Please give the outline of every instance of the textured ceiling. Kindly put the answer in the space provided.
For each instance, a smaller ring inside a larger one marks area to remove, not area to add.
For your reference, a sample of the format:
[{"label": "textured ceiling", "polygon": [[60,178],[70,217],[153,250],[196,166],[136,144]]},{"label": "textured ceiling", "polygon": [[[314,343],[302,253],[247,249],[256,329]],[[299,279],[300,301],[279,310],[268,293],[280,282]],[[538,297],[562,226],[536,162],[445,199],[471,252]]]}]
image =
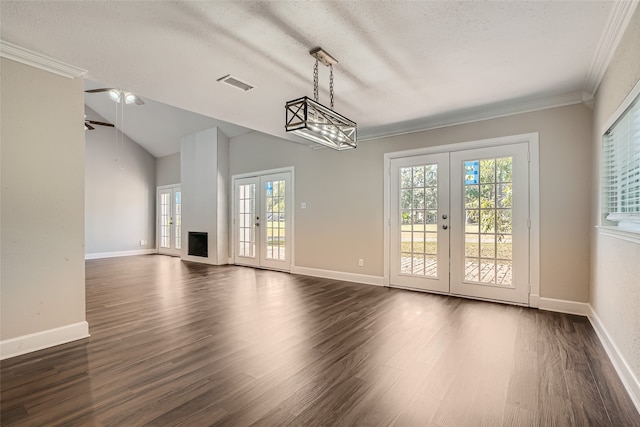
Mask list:
[{"label": "textured ceiling", "polygon": [[[287,137],[284,132],[284,102],[312,93],[312,59],[307,51],[320,45],[340,61],[335,70],[336,110],[359,123],[360,130],[382,129],[403,123],[506,102],[581,92],[613,4],[605,1],[385,2],[348,1],[336,2],[225,2],[115,2],[19,2],[0,2],[1,39],[87,70],[87,79],[129,90],[145,98],[274,135]],[[247,93],[215,81],[227,73],[256,87]],[[321,102],[328,103],[328,69],[320,67]]]}]

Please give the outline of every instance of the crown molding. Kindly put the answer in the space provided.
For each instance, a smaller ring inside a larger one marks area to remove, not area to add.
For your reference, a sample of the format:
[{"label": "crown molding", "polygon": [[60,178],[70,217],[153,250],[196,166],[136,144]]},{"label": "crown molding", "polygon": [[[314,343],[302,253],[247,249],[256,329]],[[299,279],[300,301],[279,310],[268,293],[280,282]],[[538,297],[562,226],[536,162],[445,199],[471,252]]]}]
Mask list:
[{"label": "crown molding", "polygon": [[18,62],[71,79],[80,77],[88,71],[62,62],[50,57],[29,50],[0,39],[0,56]]},{"label": "crown molding", "polygon": [[614,2],[593,58],[592,59],[585,85],[585,92],[592,96],[594,96],[624,33],[638,4],[638,0],[626,0]]},{"label": "crown molding", "polygon": [[460,110],[449,113],[382,126],[358,129],[358,141],[364,141],[424,131],[503,117],[546,109],[578,104],[584,100],[582,91],[564,94],[545,97],[523,98]]}]

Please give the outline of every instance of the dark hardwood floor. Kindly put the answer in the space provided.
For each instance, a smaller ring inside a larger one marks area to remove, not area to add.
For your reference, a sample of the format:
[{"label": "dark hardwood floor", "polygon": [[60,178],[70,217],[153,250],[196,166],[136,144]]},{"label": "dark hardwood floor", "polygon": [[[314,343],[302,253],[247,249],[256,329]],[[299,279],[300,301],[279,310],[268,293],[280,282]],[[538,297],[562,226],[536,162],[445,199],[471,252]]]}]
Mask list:
[{"label": "dark hardwood floor", "polygon": [[640,426],[639,416],[586,318],[517,307],[231,266],[215,267],[189,263],[165,256],[143,256],[86,261],[87,309],[91,338],[3,361],[1,365],[1,426],[27,425],[168,426],[330,425],[423,426]]}]

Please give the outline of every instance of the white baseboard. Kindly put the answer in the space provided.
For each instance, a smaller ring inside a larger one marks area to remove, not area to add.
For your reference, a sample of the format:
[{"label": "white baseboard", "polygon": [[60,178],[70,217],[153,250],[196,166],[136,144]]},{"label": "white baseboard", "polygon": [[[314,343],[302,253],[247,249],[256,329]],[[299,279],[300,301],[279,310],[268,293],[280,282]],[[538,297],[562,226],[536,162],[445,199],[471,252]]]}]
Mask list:
[{"label": "white baseboard", "polygon": [[89,337],[89,327],[86,321],[76,323],[19,337],[0,341],[0,361],[9,358],[36,351],[77,340]]},{"label": "white baseboard", "polygon": [[588,303],[577,302],[573,301],[539,297],[537,301],[539,309],[544,310],[583,316],[588,316],[591,311]]},{"label": "white baseboard", "polygon": [[85,254],[85,260],[97,259],[106,258],[121,257],[128,256],[145,255],[158,253],[156,249],[140,249],[142,250],[137,250],[121,251],[113,252],[97,253]]},{"label": "white baseboard", "polygon": [[640,413],[640,380],[636,378],[628,364],[618,349],[610,335],[607,331],[600,319],[591,305],[589,305],[589,313],[588,317],[596,333],[624,386],[639,413]]},{"label": "white baseboard", "polygon": [[303,267],[299,267],[293,266],[291,272],[291,273],[316,277],[359,283],[378,286],[384,286],[384,278],[380,276],[365,275],[361,274],[343,272],[319,269]]}]

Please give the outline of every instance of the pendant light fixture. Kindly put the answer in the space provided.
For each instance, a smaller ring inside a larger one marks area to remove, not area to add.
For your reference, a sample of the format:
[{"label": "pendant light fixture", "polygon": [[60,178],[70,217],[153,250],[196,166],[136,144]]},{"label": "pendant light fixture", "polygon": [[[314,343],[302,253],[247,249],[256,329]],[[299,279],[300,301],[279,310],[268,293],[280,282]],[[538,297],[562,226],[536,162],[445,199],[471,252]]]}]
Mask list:
[{"label": "pendant light fixture", "polygon": [[[321,48],[317,47],[309,52],[315,59],[313,79],[314,89],[314,100],[306,96],[287,102],[285,106],[286,114],[286,131],[319,144],[338,150],[352,149],[357,147],[357,124],[351,120],[334,111],[334,100],[333,67],[338,61]],[[318,90],[318,66],[319,62],[330,68],[330,108],[319,103]]]}]

